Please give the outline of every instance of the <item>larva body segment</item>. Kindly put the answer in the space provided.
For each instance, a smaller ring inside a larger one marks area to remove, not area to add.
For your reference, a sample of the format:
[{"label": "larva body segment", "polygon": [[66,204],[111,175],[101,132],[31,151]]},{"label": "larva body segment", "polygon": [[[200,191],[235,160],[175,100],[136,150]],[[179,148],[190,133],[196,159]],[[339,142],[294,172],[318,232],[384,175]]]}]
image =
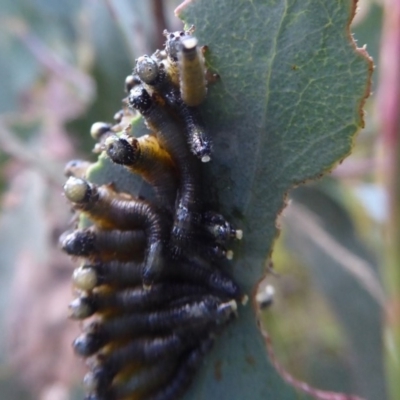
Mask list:
[{"label": "larva body segment", "polygon": [[142,82],[151,86],[156,86],[159,90],[162,86],[167,84],[165,77],[163,76],[158,63],[156,59],[147,55],[145,55],[138,58],[136,62],[135,72]]},{"label": "larva body segment", "polygon": [[115,399],[133,400],[136,399],[145,399],[154,389],[154,387],[163,387],[172,377],[177,367],[177,362],[173,360],[160,360],[159,362],[148,367],[142,368],[132,377],[126,381],[123,378],[113,384],[109,391],[110,398]]},{"label": "larva body segment", "polygon": [[146,400],[174,400],[180,398],[189,386],[194,378],[194,376],[201,363],[205,354],[211,349],[213,342],[213,338],[207,338],[195,348],[183,356],[179,366],[173,378],[168,383],[166,386],[147,397]]},{"label": "larva body segment", "polygon": [[203,55],[198,47],[198,42],[196,38],[192,36],[186,36],[181,39],[181,49],[178,53],[179,58],[180,82],[180,90],[182,99],[187,106],[192,107],[200,105],[204,100],[206,96],[207,90],[205,74],[205,67]]},{"label": "larva body segment", "polygon": [[179,268],[174,268],[170,273],[182,278],[205,285],[212,291],[219,294],[221,296],[229,298],[233,298],[237,300],[241,299],[243,295],[239,287],[236,282],[221,270],[220,270],[213,265],[211,266],[201,258],[197,257],[193,257],[184,261]]},{"label": "larva body segment", "polygon": [[212,146],[212,142],[208,134],[207,134],[198,109],[194,107],[190,107],[179,101],[177,104],[179,108],[178,109],[179,114],[182,118],[185,124],[186,133],[189,146],[192,153],[203,162],[208,162],[211,160]]}]

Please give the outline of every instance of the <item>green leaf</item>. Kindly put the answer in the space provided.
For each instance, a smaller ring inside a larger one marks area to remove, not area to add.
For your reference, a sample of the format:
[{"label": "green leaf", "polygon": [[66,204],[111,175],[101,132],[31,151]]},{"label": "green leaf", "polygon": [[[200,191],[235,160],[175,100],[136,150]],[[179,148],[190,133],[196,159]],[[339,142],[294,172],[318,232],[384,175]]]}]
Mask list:
[{"label": "green leaf", "polygon": [[[235,253],[234,273],[237,279],[250,293],[263,274],[265,261],[276,233],[275,220],[283,205],[284,196],[290,187],[327,171],[350,151],[354,135],[362,125],[360,109],[368,88],[371,63],[355,51],[348,32],[348,25],[355,5],[349,1],[333,2],[328,0],[315,3],[288,1],[232,1],[216,2],[212,8],[207,1],[192,1],[182,11],[185,22],[196,26],[196,37],[210,48],[208,60],[210,67],[220,75],[220,82],[210,88],[204,114],[214,141],[214,157],[207,170],[207,183],[213,185],[218,192],[221,211],[244,229],[244,239]],[[263,399],[262,390],[271,390],[269,398],[284,398],[281,393],[283,387],[275,382],[278,392],[265,378],[276,379],[270,365],[260,361],[258,374],[241,371],[246,364],[246,356],[250,353],[264,356],[255,324],[251,319],[252,310],[248,307],[239,311],[237,326],[232,328],[232,337],[230,343],[223,337],[209,363],[221,362],[226,375],[232,374],[228,385],[218,385],[209,367],[186,398],[203,399],[198,393],[212,393],[215,399],[246,398]],[[236,365],[230,364],[228,356],[236,359]]]},{"label": "green leaf", "polygon": [[[369,86],[369,77],[372,67],[365,57],[355,51],[348,29],[355,6],[354,2],[324,0],[317,2],[300,2],[293,0],[221,0],[217,2],[198,0],[185,3],[178,12],[188,25],[194,24],[199,42],[209,47],[207,58],[210,68],[220,76],[219,81],[210,87],[208,97],[202,109],[207,126],[215,144],[211,162],[204,167],[207,192],[205,196],[215,199],[222,213],[244,231],[244,238],[236,247],[232,270],[236,279],[250,296],[254,292],[256,285],[263,275],[265,262],[277,232],[275,221],[278,214],[283,207],[285,194],[294,185],[318,176],[327,171],[350,152],[354,136],[362,125],[361,108]],[[184,400],[215,399],[297,399],[302,397],[283,382],[267,358],[263,339],[256,324],[256,312],[251,304],[239,308],[239,318],[221,335]]]}]

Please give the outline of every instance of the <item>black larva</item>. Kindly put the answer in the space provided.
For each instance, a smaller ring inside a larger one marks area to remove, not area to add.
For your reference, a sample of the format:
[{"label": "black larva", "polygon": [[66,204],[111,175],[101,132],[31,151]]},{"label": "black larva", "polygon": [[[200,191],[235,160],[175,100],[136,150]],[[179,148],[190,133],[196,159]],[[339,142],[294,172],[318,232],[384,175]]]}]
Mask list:
[{"label": "black larva", "polygon": [[175,211],[172,235],[172,240],[174,244],[174,251],[179,255],[182,248],[191,246],[193,239],[193,229],[200,224],[201,199],[200,192],[200,167],[198,161],[190,152],[187,144],[179,126],[172,115],[169,114],[164,106],[154,98],[141,86],[136,86],[131,91],[129,98],[129,104],[136,109],[142,114],[151,130],[157,132],[157,137],[164,148],[168,151],[175,162],[180,176],[180,182],[176,207]]},{"label": "black larva", "polygon": [[91,359],[92,367],[92,371],[85,376],[84,383],[88,392],[107,393],[115,384],[114,379],[119,372],[126,368],[137,366],[145,366],[153,364],[164,358],[178,359],[186,352],[199,345],[202,339],[208,336],[207,332],[210,328],[206,328],[195,331],[191,329],[165,335],[152,336],[144,338],[135,338],[120,347],[104,352],[99,352],[97,357]]},{"label": "black larva", "polygon": [[[111,342],[116,340],[131,339],[145,335],[167,334],[174,329],[175,332],[184,330],[188,334],[192,335],[199,330],[209,327],[217,326],[225,323],[233,314],[236,309],[235,303],[231,301],[224,303],[219,299],[212,296],[203,295],[199,301],[196,296],[193,300],[189,300],[184,304],[168,306],[159,304],[160,310],[156,311],[140,312],[137,311],[93,322],[86,328],[84,334],[79,337],[74,343],[74,348],[78,355],[88,356],[93,354]],[[168,304],[167,299],[164,303]]]},{"label": "black larva", "polygon": [[194,295],[203,295],[208,294],[207,287],[198,285],[193,285],[185,283],[165,282],[154,284],[150,290],[147,290],[140,286],[136,287],[101,293],[101,292],[85,294],[77,298],[70,304],[71,316],[75,319],[83,319],[88,317],[97,312],[103,313],[103,312],[123,310],[126,312],[131,312],[158,309],[177,299]]},{"label": "black larva", "polygon": [[137,138],[122,136],[123,137],[114,136],[110,137],[105,143],[106,150],[107,154],[115,163],[123,165],[133,173],[141,175],[152,187],[155,193],[157,203],[160,208],[165,208],[171,213],[173,212],[176,198],[178,179],[176,168],[168,152],[162,148],[155,136],[147,135]]},{"label": "black larva", "polygon": [[[193,63],[189,62],[182,68],[178,68],[180,64],[171,57],[169,51],[166,51],[166,58],[158,62],[156,52],[152,57],[146,56],[140,57],[137,61],[134,74],[140,78],[143,86],[148,92],[161,97],[168,107],[181,118],[189,147],[192,153],[204,162],[208,162],[211,157],[211,141],[207,134],[199,112],[196,106],[202,102],[202,95],[198,93],[201,89],[202,83],[206,92],[205,81],[204,63],[198,60],[199,68],[191,68]],[[197,88],[188,94],[188,84],[183,88],[178,84],[182,83],[182,77],[185,82],[194,81]],[[177,36],[173,48],[183,47],[181,41],[186,36]],[[183,100],[183,96],[195,98],[190,106]],[[200,75],[198,79],[193,79],[193,75],[197,76]],[[198,81],[202,82],[199,86]]]},{"label": "black larva", "polygon": [[[233,298],[242,302],[243,295],[238,285],[226,274],[221,270],[215,267],[201,258],[193,258],[171,263],[169,267],[164,269],[160,277],[163,282],[176,282],[180,285],[187,283],[204,286],[210,292],[215,293],[225,298]],[[107,285],[119,289],[140,286],[142,279],[142,275],[143,263],[131,261],[129,262],[122,262],[115,260],[107,262],[87,263],[74,271],[73,280],[75,287],[83,291],[89,291],[101,286]],[[120,290],[115,293],[121,293]]]},{"label": "black larva", "polygon": [[[207,92],[203,55],[191,30],[166,34],[166,49],[138,58],[133,74],[125,79],[125,88],[129,107],[114,114],[116,125],[97,123],[92,126],[91,134],[98,142],[95,149],[106,153],[113,162],[124,166],[130,173],[141,175],[153,189],[154,197],[143,199],[117,191],[112,181],[107,185],[96,185],[90,181],[89,165],[81,161],[71,161],[66,168],[67,181],[63,191],[75,210],[93,225],[65,233],[60,240],[63,251],[82,260],[81,266],[74,271],[73,280],[78,296],[70,303],[69,312],[71,319],[92,319],[72,345],[77,355],[88,359],[89,372],[84,379],[87,400],[177,400],[185,393],[205,355],[220,332],[237,314],[237,304],[246,299],[236,282],[224,271],[233,253],[225,248],[233,240],[241,239],[242,231],[236,229],[220,214],[205,208],[201,182],[202,162],[210,161],[211,143],[197,106],[203,102]],[[132,110],[137,110],[143,117],[152,134],[137,138],[130,136]]]},{"label": "black larva", "polygon": [[87,229],[77,230],[66,234],[61,237],[61,245],[63,250],[69,255],[76,256],[85,257],[92,260],[104,260],[117,259],[121,261],[142,258],[144,254],[146,245],[146,239],[145,232],[141,230],[124,231],[116,230],[104,230],[96,228],[91,228]]},{"label": "black larva", "polygon": [[163,215],[147,201],[134,198],[125,194],[116,193],[110,186],[97,186],[79,178],[70,177],[64,187],[64,191],[67,198],[73,203],[75,208],[83,213],[100,227],[104,229],[117,229],[123,231],[129,231],[133,229],[142,229],[147,239],[145,261],[143,267],[143,282],[149,286],[161,271],[163,264],[163,245],[167,237],[166,225],[163,221]]}]

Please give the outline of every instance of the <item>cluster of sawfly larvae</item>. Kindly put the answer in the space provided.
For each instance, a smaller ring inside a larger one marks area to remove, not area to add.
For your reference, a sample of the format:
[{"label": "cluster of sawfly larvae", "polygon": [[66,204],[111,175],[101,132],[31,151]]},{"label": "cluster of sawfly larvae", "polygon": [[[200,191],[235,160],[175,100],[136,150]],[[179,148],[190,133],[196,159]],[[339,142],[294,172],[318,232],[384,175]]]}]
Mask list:
[{"label": "cluster of sawfly larvae", "polygon": [[[64,187],[64,193],[76,212],[91,222],[91,226],[64,233],[60,240],[64,251],[82,260],[82,264],[74,271],[73,280],[78,297],[69,305],[71,318],[85,321],[82,334],[73,342],[74,352],[86,359],[89,370],[84,379],[87,400],[176,400],[185,393],[202,361],[218,334],[237,315],[237,304],[246,300],[239,287],[226,271],[232,252],[225,249],[230,241],[241,238],[242,232],[236,229],[221,215],[203,206],[201,182],[201,164],[211,159],[211,144],[198,110],[206,95],[207,87],[203,53],[191,31],[166,33],[166,49],[138,58],[133,73],[125,79],[126,107],[114,116],[115,124],[95,123],[90,132],[98,142],[95,149],[106,153],[113,162],[123,166],[133,174],[139,174],[152,188],[154,197],[147,199],[116,191],[113,181],[106,185],[96,185],[86,179],[87,163],[75,160],[66,165],[66,173],[69,178]],[[139,112],[152,134],[134,138],[129,121]]]}]

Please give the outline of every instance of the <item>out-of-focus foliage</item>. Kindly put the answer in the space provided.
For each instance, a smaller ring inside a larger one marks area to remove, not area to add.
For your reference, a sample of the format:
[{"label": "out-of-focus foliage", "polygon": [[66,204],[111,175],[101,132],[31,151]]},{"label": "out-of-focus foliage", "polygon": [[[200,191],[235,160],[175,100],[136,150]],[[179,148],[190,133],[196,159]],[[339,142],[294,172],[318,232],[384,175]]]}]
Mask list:
[{"label": "out-of-focus foliage", "polygon": [[[62,400],[83,398],[81,380],[85,370],[82,362],[72,353],[71,342],[78,335],[79,327],[67,320],[67,305],[72,297],[70,278],[75,264],[58,250],[58,237],[71,223],[72,216],[62,195],[63,169],[66,162],[73,158],[95,159],[91,152],[93,144],[89,134],[91,124],[100,119],[111,120],[124,95],[123,84],[126,75],[130,73],[136,56],[152,49],[162,38],[162,29],[176,30],[182,25],[177,18],[161,25],[155,18],[151,2],[132,1],[100,2],[81,1],[53,2],[45,0],[5,0],[0,3],[1,30],[0,35],[0,77],[2,84],[0,95],[0,163],[1,167],[0,264],[0,322],[3,334],[0,341],[1,359],[0,393],[3,400],[22,399]],[[165,4],[165,12],[172,16],[178,1]],[[120,18],[125,15],[137,16],[134,21]]]},{"label": "out-of-focus foliage", "polygon": [[[295,189],[291,195],[288,209],[283,212],[281,236],[276,244],[273,256],[275,267],[279,276],[270,276],[268,282],[273,283],[278,293],[274,307],[264,313],[264,321],[276,343],[277,351],[286,366],[298,376],[319,387],[361,394],[368,399],[388,399],[383,356],[383,333],[385,298],[381,276],[383,242],[382,231],[387,212],[384,189],[375,178],[382,160],[377,156],[378,126],[374,95],[367,103],[366,128],[359,134],[352,156],[344,161],[331,176],[311,185],[310,189],[304,188]],[[372,89],[377,90],[379,71],[380,34],[382,19],[382,9],[380,3],[372,1],[359,2],[360,11],[353,28],[354,36],[359,46],[366,44],[376,66]],[[293,338],[284,337],[287,331],[292,332]],[[289,313],[291,318],[281,319]],[[283,338],[280,342],[275,341],[277,337]]]},{"label": "out-of-focus foliage", "polygon": [[[79,328],[66,320],[66,305],[71,298],[70,277],[74,264],[56,250],[58,235],[69,225],[71,216],[61,193],[63,164],[71,158],[96,158],[90,153],[93,143],[89,135],[90,124],[100,119],[111,120],[122,99],[124,78],[131,70],[135,57],[161,46],[163,29],[175,30],[181,27],[180,21],[171,17],[179,1],[83,1],[53,2],[46,0],[1,1],[0,60],[0,143],[1,187],[0,244],[0,326],[5,334],[0,338],[1,359],[0,393],[3,400],[26,399],[54,400],[81,399],[80,382],[84,369],[81,362],[72,355],[70,344]],[[277,292],[274,305],[263,313],[263,320],[272,337],[277,356],[288,371],[320,388],[364,395],[369,400],[384,400],[386,396],[381,347],[382,323],[379,301],[365,282],[365,271],[355,275],[337,259],[332,260],[332,251],[319,245],[294,218],[304,216],[334,240],[327,245],[338,244],[359,257],[372,269],[373,288],[381,287],[379,277],[380,253],[383,247],[380,231],[385,217],[381,185],[375,181],[378,125],[374,111],[374,97],[368,101],[367,129],[361,132],[355,147],[355,153],[336,170],[330,178],[292,195],[293,209],[289,208],[282,218],[283,231],[275,246],[273,259],[278,276],[268,274],[267,281],[273,284]],[[379,1],[365,0],[359,3],[360,17],[353,29],[359,46],[366,42],[377,66],[374,82],[375,90],[379,73],[379,52],[382,11]],[[165,17],[162,27],[152,4],[163,5]]]}]

